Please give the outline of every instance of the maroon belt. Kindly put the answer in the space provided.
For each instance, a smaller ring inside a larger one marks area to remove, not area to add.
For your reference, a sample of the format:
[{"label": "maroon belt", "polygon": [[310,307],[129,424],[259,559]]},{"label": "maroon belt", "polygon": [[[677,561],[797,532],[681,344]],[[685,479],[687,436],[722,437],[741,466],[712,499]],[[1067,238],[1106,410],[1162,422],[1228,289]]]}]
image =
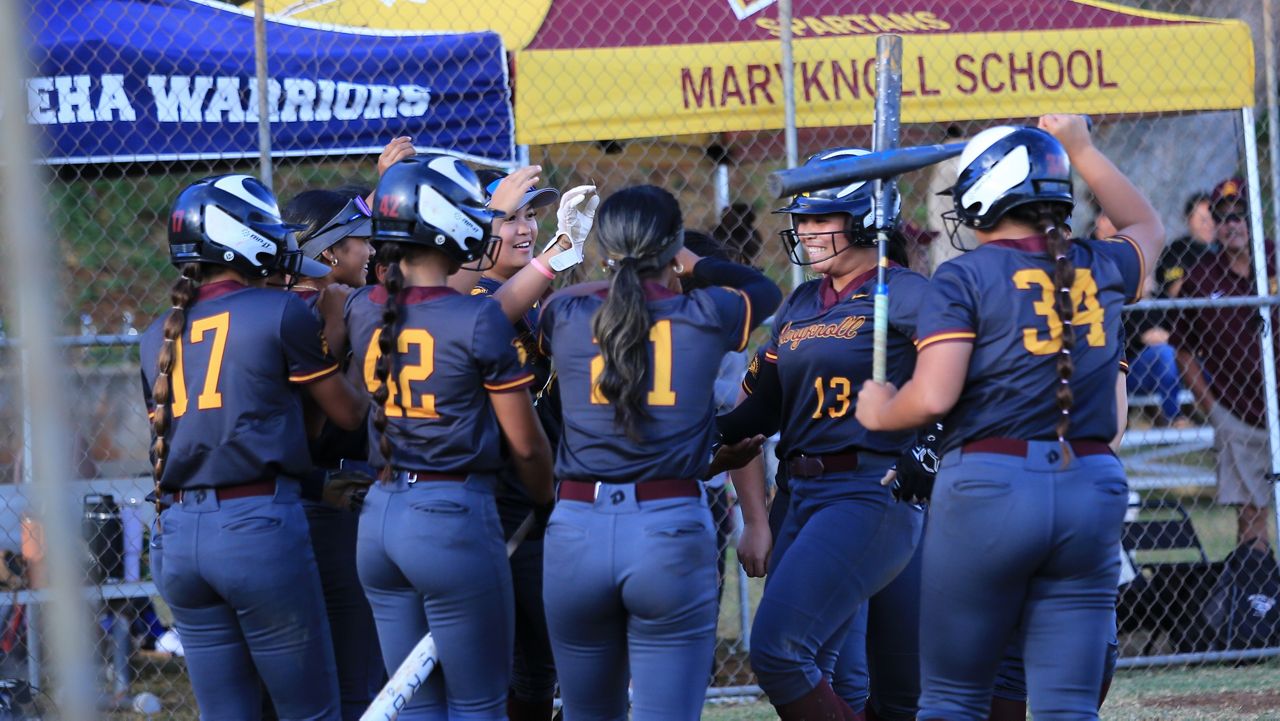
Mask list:
[{"label": "maroon belt", "polygon": [[857,452],[851,451],[843,453],[815,456],[806,456],[802,455],[790,458],[785,461],[789,477],[796,478],[813,478],[822,476],[828,473],[834,473],[852,471],[857,469],[859,465],[859,458]]},{"label": "maroon belt", "polygon": [[[689,479],[659,479],[635,483],[635,497],[640,502],[680,497],[701,497],[701,487],[698,481]],[[598,484],[592,482],[572,480],[560,480],[558,496],[562,500],[570,500],[588,502],[595,502]]]},{"label": "maroon belt", "polygon": [[395,477],[403,477],[408,483],[412,484],[424,481],[438,481],[461,482],[466,480],[466,474],[450,473],[441,473],[421,471],[414,471],[402,469],[397,469]]},{"label": "maroon belt", "polygon": [[[973,441],[962,446],[962,453],[988,453],[1022,457],[1027,455],[1029,443],[1025,440],[996,437]],[[1077,440],[1068,442],[1075,456],[1080,457],[1098,455],[1113,455],[1113,451],[1107,443],[1095,440]]]},{"label": "maroon belt", "polygon": [[272,480],[226,487],[210,488],[200,488],[177,491],[174,495],[177,502],[181,503],[188,494],[197,494],[197,501],[204,501],[204,493],[213,493],[219,501],[258,496],[274,495],[277,487],[276,480]]}]

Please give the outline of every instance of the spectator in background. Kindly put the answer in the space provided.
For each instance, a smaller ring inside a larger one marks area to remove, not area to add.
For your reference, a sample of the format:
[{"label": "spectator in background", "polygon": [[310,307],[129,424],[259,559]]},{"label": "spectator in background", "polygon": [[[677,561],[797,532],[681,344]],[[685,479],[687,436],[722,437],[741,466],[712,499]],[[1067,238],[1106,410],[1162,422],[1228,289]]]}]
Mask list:
[{"label": "spectator in background", "polygon": [[899,230],[905,241],[907,258],[909,262],[908,267],[928,277],[934,269],[930,265],[930,254],[932,246],[937,239],[940,233],[917,225],[910,220],[903,219],[899,225]]},{"label": "spectator in background", "polygon": [[1195,265],[1206,253],[1217,253],[1220,247],[1215,238],[1215,225],[1210,209],[1210,196],[1206,193],[1199,192],[1189,196],[1184,205],[1184,215],[1188,230],[1187,234],[1169,243],[1159,259],[1155,274],[1157,298],[1175,298],[1179,296],[1188,269]]},{"label": "spectator in background", "polygon": [[[1268,434],[1265,425],[1264,381],[1261,360],[1261,320],[1257,309],[1247,307],[1190,309],[1181,313],[1172,338],[1182,376],[1215,431],[1217,494],[1219,503],[1238,506],[1237,541],[1257,549],[1268,549],[1268,510],[1272,490],[1267,478],[1270,465]],[[1180,291],[1182,296],[1213,298],[1256,295],[1257,289],[1252,257],[1245,188],[1239,177],[1220,182],[1210,194],[1210,207],[1221,252],[1203,254],[1199,262],[1189,269]],[[1266,268],[1272,272],[1274,249],[1268,242]],[[1275,279],[1270,278],[1270,291],[1275,293]]]},{"label": "spectator in background", "polygon": [[[1162,311],[1142,310],[1128,310],[1123,315],[1124,334],[1127,342],[1126,355],[1130,368],[1126,377],[1127,389],[1130,394],[1155,394],[1159,401],[1158,424],[1179,429],[1191,427],[1191,421],[1182,415],[1179,397],[1182,390],[1174,350],[1169,343],[1170,334],[1166,327],[1165,315]],[[1092,237],[1102,239],[1116,236],[1117,230],[1114,225],[1095,203],[1096,216]],[[1144,282],[1144,295],[1151,296],[1151,289]]]},{"label": "spectator in background", "polygon": [[726,254],[731,261],[747,265],[753,265],[762,247],[762,239],[756,227],[756,216],[751,204],[738,202],[732,204],[723,210],[719,224],[711,233],[711,238],[723,249],[721,254]]}]

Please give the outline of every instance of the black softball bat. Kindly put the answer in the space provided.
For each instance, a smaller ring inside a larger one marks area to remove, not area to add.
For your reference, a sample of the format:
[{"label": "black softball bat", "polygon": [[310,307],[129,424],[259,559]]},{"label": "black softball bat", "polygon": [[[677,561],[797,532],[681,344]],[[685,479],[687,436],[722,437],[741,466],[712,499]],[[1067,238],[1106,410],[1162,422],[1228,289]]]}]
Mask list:
[{"label": "black softball bat", "polygon": [[776,171],[770,174],[768,182],[769,192],[779,198],[791,196],[820,189],[862,181],[893,177],[932,165],[960,154],[965,146],[964,142],[919,146],[907,146],[811,165]]}]

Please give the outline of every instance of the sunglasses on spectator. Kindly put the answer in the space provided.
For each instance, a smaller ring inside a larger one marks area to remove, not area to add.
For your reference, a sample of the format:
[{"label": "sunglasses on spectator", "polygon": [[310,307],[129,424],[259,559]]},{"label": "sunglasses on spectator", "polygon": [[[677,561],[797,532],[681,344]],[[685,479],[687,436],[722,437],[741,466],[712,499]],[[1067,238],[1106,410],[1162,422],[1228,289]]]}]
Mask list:
[{"label": "sunglasses on spectator", "polygon": [[362,223],[367,224],[371,216],[371,210],[363,198],[356,196],[351,199],[340,211],[328,221],[309,239],[305,242],[301,250],[305,256],[315,258],[321,252],[354,233]]}]

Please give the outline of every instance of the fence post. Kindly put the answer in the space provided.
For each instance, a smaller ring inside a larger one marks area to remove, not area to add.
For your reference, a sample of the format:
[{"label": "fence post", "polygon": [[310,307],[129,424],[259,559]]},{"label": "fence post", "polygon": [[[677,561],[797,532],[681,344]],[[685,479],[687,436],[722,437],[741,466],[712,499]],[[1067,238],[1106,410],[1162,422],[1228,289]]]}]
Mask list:
[{"label": "fence post", "polygon": [[[793,38],[792,19],[792,0],[778,0],[778,18],[781,34],[781,67],[783,86],[785,121],[784,132],[787,168],[795,168],[798,164],[797,114],[795,95]],[[800,265],[791,264],[790,269],[793,290],[804,282],[804,270]]]},{"label": "fence post", "polygon": [[[1241,109],[1246,154],[1247,188],[1249,199],[1254,266],[1257,294],[1262,297],[1271,295],[1264,239],[1260,181],[1255,116],[1251,106]],[[1264,376],[1264,396],[1271,462],[1270,471],[1273,478],[1280,472],[1280,410],[1277,406],[1277,380],[1275,362],[1274,338],[1272,329],[1274,312],[1274,306],[1262,305],[1259,309],[1262,323],[1261,334],[1262,361]],[[1273,512],[1280,512],[1280,484],[1273,484]]]},{"label": "fence post", "polygon": [[[52,595],[46,616],[59,690],[60,717],[74,721],[93,718],[94,682],[87,642],[90,631],[86,606],[80,589],[85,577],[77,551],[79,534],[68,504],[71,448],[65,393],[68,375],[54,340],[60,325],[56,310],[61,304],[50,300],[50,289],[59,287],[54,270],[54,254],[45,229],[44,180],[35,162],[36,143],[28,123],[26,82],[28,64],[25,3],[8,2],[0,4],[0,107],[7,109],[0,117],[0,204],[2,210],[8,309],[15,314],[21,345],[21,383],[23,391],[24,458],[31,482],[32,506],[43,528],[44,569]],[[29,681],[38,686],[42,681],[35,677]]]},{"label": "fence post", "polygon": [[[1263,13],[1265,73],[1265,90],[1268,118],[1268,158],[1270,167],[1272,200],[1273,233],[1280,235],[1280,84],[1277,79],[1276,63],[1280,61],[1276,52],[1276,43],[1275,4],[1274,0],[1264,0]],[[1280,277],[1280,254],[1277,254],[1276,263],[1277,277]]]},{"label": "fence post", "polygon": [[272,177],[273,173],[271,154],[270,101],[264,0],[254,0],[254,39],[256,74],[258,86],[258,133],[261,181],[268,187],[273,187]]}]

